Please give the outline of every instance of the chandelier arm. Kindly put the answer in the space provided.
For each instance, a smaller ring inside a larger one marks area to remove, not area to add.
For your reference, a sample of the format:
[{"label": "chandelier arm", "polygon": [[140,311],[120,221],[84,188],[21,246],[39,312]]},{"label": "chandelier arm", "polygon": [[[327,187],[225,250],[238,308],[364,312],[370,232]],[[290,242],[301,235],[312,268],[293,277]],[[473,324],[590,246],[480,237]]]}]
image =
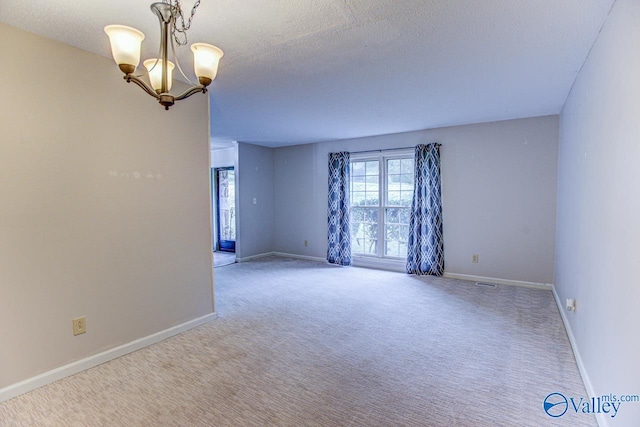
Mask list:
[{"label": "chandelier arm", "polygon": [[[173,18],[171,17],[168,22],[161,20],[161,57],[162,62],[161,77],[161,87],[160,91],[164,93],[168,92],[168,73],[167,75],[168,67],[168,48],[167,43],[170,37],[170,26]],[[173,11],[170,9],[171,13]]]},{"label": "chandelier arm", "polygon": [[[149,73],[155,69],[159,62],[161,62],[162,46],[162,41],[159,45],[158,52],[155,58],[155,62],[152,68],[148,70]],[[157,16],[158,18],[160,31],[162,35],[162,21],[159,16]],[[141,77],[142,75],[138,76]]]},{"label": "chandelier arm", "polygon": [[205,93],[207,92],[207,88],[205,86],[201,85],[196,85],[183,92],[182,94],[175,96],[175,100],[181,100],[189,97],[194,94],[199,93]]},{"label": "chandelier arm", "polygon": [[127,82],[128,83],[133,82],[143,89],[146,92],[158,100],[160,99],[160,95],[143,80],[134,75],[130,74],[128,74],[124,76],[124,78]]},{"label": "chandelier arm", "polygon": [[177,67],[181,74],[191,85],[196,86],[198,85],[192,81],[188,76],[186,76],[181,67],[178,58],[176,54],[174,39],[172,37],[171,40],[171,47],[174,60]]}]

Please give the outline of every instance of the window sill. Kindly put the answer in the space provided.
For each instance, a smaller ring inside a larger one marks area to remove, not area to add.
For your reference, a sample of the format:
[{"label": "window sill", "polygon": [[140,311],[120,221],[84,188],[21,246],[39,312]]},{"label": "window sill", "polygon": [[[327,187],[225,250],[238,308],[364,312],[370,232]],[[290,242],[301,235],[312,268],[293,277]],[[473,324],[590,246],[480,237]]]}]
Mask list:
[{"label": "window sill", "polygon": [[406,271],[406,260],[402,259],[393,259],[373,257],[363,256],[352,256],[352,265],[356,267],[370,268],[377,269],[393,271],[405,273]]}]

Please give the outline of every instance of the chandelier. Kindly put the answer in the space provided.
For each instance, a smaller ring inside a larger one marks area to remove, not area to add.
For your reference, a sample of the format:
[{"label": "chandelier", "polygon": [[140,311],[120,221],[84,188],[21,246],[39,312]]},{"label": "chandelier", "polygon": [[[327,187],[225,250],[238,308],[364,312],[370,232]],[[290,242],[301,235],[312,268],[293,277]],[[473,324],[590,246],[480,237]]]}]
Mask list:
[{"label": "chandelier", "polygon": [[[206,93],[208,87],[216,76],[219,62],[223,54],[222,50],[213,45],[202,43],[195,43],[190,46],[194,56],[194,68],[195,74],[198,78],[198,84],[193,83],[182,71],[175,52],[175,45],[182,46],[187,44],[186,32],[189,29],[200,0],[196,0],[189,18],[186,23],[181,6],[180,0],[165,0],[151,4],[151,10],[158,18],[160,24],[161,38],[157,57],[145,60],[143,64],[147,70],[148,82],[142,79],[143,75],[133,75],[140,61],[140,51],[142,42],[145,36],[142,32],[136,29],[122,25],[108,25],[104,29],[110,40],[111,49],[114,60],[124,74],[124,78],[128,83],[133,82],[159,101],[166,111],[177,101],[187,98],[192,95],[199,92]],[[172,84],[172,73],[175,67],[192,86],[182,93],[177,95],[169,94]],[[169,48],[175,63],[169,61]]]}]

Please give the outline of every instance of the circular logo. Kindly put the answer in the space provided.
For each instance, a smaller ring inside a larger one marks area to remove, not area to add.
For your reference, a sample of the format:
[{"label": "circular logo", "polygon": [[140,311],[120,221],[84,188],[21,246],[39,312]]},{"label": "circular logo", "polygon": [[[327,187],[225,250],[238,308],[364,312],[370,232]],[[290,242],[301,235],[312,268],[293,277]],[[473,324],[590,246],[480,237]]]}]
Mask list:
[{"label": "circular logo", "polygon": [[560,393],[555,392],[550,394],[544,399],[543,404],[544,411],[550,416],[555,418],[560,417],[565,414],[568,408],[568,402],[566,397]]}]

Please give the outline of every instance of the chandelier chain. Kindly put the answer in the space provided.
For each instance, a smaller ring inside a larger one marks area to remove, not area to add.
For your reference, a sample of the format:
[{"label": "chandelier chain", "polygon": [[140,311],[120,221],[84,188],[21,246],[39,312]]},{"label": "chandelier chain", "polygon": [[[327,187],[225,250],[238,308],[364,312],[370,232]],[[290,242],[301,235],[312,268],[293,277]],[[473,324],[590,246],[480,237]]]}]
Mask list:
[{"label": "chandelier chain", "polygon": [[[199,7],[201,0],[196,0],[191,10],[188,20],[185,20],[184,14],[182,8],[181,0],[162,0],[165,2],[175,6],[175,10],[172,28],[172,34],[178,47],[188,44],[188,40],[186,32],[189,30],[197,8]],[[178,25],[178,17],[180,20],[180,25]]]}]

